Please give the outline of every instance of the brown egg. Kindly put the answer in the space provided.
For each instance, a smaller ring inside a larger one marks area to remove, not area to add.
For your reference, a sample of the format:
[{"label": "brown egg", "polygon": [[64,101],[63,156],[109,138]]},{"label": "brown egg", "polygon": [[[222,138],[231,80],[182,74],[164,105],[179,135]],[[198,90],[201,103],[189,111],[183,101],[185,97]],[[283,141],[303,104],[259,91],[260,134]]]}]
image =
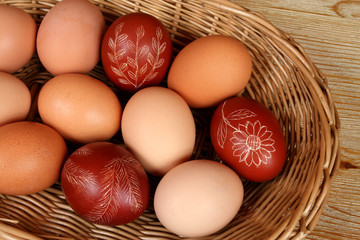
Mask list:
[{"label": "brown egg", "polygon": [[182,49],[176,57],[170,68],[168,78],[168,87],[182,96],[191,107],[198,108],[204,108],[214,106],[227,98],[235,95],[241,92],[249,81],[252,70],[252,64],[249,52],[245,46],[238,40],[229,36],[219,35],[212,35],[195,40]]},{"label": "brown egg", "polygon": [[81,143],[87,143],[95,141],[104,141],[109,139],[115,135],[120,128],[121,115],[122,111],[120,102],[111,88],[101,81],[84,74],[62,74],[51,79],[44,85],[39,94],[38,103],[38,107],[41,118],[43,122],[54,128],[66,139],[72,142]]},{"label": "brown egg", "polygon": [[0,5],[0,71],[9,73],[13,73],[19,70],[26,65],[33,55],[35,51],[35,42],[37,29],[36,24],[33,18],[27,13],[21,9],[12,6],[4,5]]},{"label": "brown egg", "polygon": [[20,121],[24,120],[27,116],[29,112],[31,103],[31,95],[29,90],[25,84],[19,79],[11,74],[0,72],[0,126],[11,122]]},{"label": "brown egg", "polygon": [[55,5],[45,16],[40,25],[37,37],[37,51],[40,59],[45,68],[51,73],[55,75],[67,73],[86,73],[93,69],[100,59],[100,50],[101,40],[105,30],[105,20],[100,10],[91,2],[87,0],[64,0]]},{"label": "brown egg", "polygon": [[8,124],[1,127],[0,128],[0,193],[14,195],[25,195],[38,192],[47,188],[56,182],[59,178],[62,165],[67,155],[67,148],[64,139],[53,129],[41,123],[23,121]]}]

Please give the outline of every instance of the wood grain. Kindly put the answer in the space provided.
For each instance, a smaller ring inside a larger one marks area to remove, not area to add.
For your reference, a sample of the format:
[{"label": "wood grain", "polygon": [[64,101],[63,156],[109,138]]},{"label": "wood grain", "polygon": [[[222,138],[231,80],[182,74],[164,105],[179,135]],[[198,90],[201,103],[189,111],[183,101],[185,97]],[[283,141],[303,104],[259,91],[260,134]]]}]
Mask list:
[{"label": "wood grain", "polygon": [[232,1],[255,12],[259,13],[281,30],[290,34],[306,51],[317,67],[326,75],[333,99],[340,115],[341,123],[340,141],[341,145],[341,167],[335,180],[332,184],[326,205],[322,215],[314,230],[305,238],[314,240],[325,239],[329,240],[352,239],[360,239],[360,118],[360,1],[345,0],[341,1],[329,0],[308,0],[304,1],[284,0],[234,0]]}]

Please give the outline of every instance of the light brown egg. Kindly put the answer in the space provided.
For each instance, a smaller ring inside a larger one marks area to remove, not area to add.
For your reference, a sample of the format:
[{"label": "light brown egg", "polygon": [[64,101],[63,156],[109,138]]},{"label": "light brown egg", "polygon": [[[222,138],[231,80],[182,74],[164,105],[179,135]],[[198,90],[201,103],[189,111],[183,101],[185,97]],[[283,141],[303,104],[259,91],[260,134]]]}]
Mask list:
[{"label": "light brown egg", "polygon": [[31,95],[29,90],[25,84],[21,80],[14,76],[8,73],[0,72],[0,126],[12,122],[24,120],[27,116],[29,112],[31,103]]},{"label": "light brown egg", "polygon": [[62,74],[51,79],[44,85],[39,94],[38,103],[38,109],[43,122],[54,128],[66,139],[72,142],[81,143],[87,143],[97,141],[106,141],[115,135],[120,128],[122,109],[120,102],[111,88],[101,81],[84,74]]},{"label": "light brown egg", "polygon": [[191,107],[198,108],[204,108],[214,106],[227,98],[239,93],[244,89],[250,78],[252,70],[252,64],[250,54],[246,47],[238,40],[229,36],[217,35],[212,35],[197,39],[183,48],[175,58],[170,68],[168,76],[168,87],[182,96]]},{"label": "light brown egg", "polygon": [[47,188],[56,182],[59,178],[62,165],[67,155],[67,148],[64,139],[53,129],[41,123],[23,121],[8,124],[0,127],[0,179],[0,193],[15,195],[25,195],[38,192]]},{"label": "light brown egg", "polygon": [[32,57],[35,51],[35,43],[37,28],[35,21],[30,15],[23,10],[12,6],[0,4],[0,71],[9,73],[13,73],[19,70],[26,65],[26,64]]},{"label": "light brown egg", "polygon": [[124,112],[122,118],[122,134],[125,143],[142,164],[147,172],[157,176],[161,176],[177,165],[190,159],[194,148],[196,133],[195,122],[191,110],[182,97],[175,92],[169,89],[161,87],[149,87],[141,90],[132,96],[124,108]]},{"label": "light brown egg", "polygon": [[100,10],[91,2],[87,0],[64,0],[55,5],[45,16],[40,25],[37,37],[37,51],[40,59],[45,68],[51,73],[55,75],[67,73],[86,73],[93,69],[100,59],[100,50],[101,40],[105,30],[105,20]]}]

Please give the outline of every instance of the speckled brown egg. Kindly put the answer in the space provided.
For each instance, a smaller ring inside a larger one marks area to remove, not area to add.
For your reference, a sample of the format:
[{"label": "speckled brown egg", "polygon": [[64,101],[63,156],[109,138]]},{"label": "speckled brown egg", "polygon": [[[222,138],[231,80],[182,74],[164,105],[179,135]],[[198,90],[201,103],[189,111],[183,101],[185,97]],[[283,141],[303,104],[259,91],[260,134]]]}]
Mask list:
[{"label": "speckled brown egg", "polygon": [[41,118],[46,124],[54,128],[67,140],[77,143],[88,143],[96,141],[104,141],[108,140],[115,135],[120,128],[122,109],[120,102],[112,89],[103,82],[90,76],[83,74],[63,74],[50,79],[43,87],[40,92],[38,100],[38,107]]},{"label": "speckled brown egg", "polygon": [[21,121],[5,125],[0,128],[0,193],[14,195],[25,195],[35,193],[45,189],[49,187],[56,182],[59,178],[62,165],[67,155],[67,147],[64,140],[57,131],[43,124],[34,122]]}]

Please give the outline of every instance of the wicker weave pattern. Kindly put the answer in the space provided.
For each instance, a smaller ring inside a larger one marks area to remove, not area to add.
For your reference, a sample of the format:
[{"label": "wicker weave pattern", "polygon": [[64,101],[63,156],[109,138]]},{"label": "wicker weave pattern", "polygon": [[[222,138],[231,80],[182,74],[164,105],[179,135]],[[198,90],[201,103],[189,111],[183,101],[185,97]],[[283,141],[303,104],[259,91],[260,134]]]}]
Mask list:
[{"label": "wicker weave pattern", "polygon": [[[252,77],[243,94],[264,103],[275,115],[283,126],[288,146],[288,160],[282,174],[272,181],[260,184],[244,182],[245,194],[244,204],[234,220],[220,232],[205,239],[303,239],[315,226],[322,212],[329,188],[339,166],[339,136],[340,122],[327,85],[326,77],[314,66],[302,47],[295,42],[292,37],[281,31],[260,16],[228,1],[184,0],[92,0],[100,8],[109,24],[119,16],[133,11],[142,11],[158,17],[168,29],[172,37],[176,54],[186,44],[199,37],[211,34],[224,34],[240,39],[250,50],[254,64]],[[75,215],[65,201],[60,184],[56,183],[53,187],[39,193],[26,196],[10,196],[0,194],[0,239],[182,239],[162,227],[154,213],[151,201],[145,213],[138,219],[130,224],[114,227],[101,226],[89,223]],[[33,104],[29,120],[40,121],[36,109],[36,96],[42,84],[52,77],[41,65],[38,59],[35,55],[27,66],[15,74],[28,85],[33,95]],[[209,140],[209,126],[211,110],[194,111],[198,129],[196,147],[193,158],[202,158],[217,159]],[[58,1],[52,0],[0,0],[0,4],[9,4],[23,9],[32,15],[38,24],[46,13]],[[106,79],[102,67],[99,65],[89,74],[110,84]]]}]

